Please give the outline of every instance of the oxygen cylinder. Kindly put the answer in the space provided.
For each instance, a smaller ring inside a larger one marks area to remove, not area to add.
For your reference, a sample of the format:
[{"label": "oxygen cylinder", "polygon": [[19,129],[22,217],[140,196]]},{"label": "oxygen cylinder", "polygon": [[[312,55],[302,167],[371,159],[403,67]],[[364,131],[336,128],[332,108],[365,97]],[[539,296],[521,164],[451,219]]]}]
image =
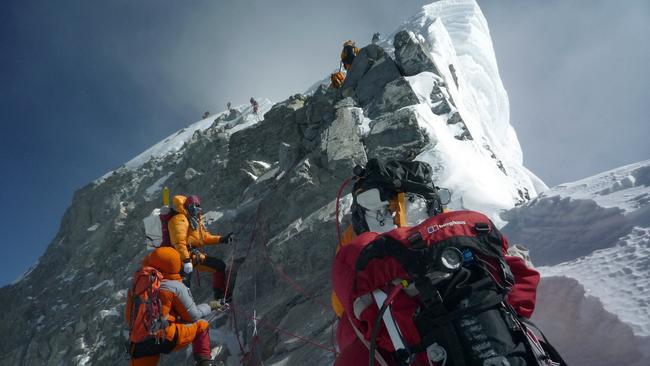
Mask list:
[{"label": "oxygen cylinder", "polygon": [[163,189],[162,193],[163,197],[163,206],[169,206],[170,204],[170,192],[169,188],[165,186]]}]

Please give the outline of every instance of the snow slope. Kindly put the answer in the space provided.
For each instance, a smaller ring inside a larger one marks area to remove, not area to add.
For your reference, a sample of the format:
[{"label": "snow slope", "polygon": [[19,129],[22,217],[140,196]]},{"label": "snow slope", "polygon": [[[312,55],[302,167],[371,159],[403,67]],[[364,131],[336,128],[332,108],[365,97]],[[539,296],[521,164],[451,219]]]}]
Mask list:
[{"label": "snow slope", "polygon": [[[645,160],[574,182],[562,184],[543,193],[533,201],[509,211],[501,216],[509,223],[503,229],[512,242],[522,243],[530,248],[533,262],[544,265],[538,268],[545,278],[566,278],[575,280],[584,288],[585,296],[595,298],[607,312],[613,314],[629,328],[636,337],[650,337],[650,160]],[[540,297],[542,306],[552,306],[563,299]],[[570,286],[565,279],[563,286]],[[557,289],[563,285],[555,285]]]},{"label": "snow slope", "polygon": [[611,313],[617,315],[624,322],[631,326],[635,334],[643,336],[650,336],[650,227],[646,228],[635,227],[631,233],[620,239],[614,247],[595,251],[589,255],[572,261],[553,266],[539,268],[544,276],[564,276],[576,279],[586,290],[588,295],[594,296],[601,300],[605,309]]},{"label": "snow slope", "polygon": [[[170,154],[180,151],[188,140],[193,136],[196,131],[202,131],[211,127],[216,121],[220,117],[227,115],[230,112],[226,110],[210,116],[194,123],[169,136],[163,140],[157,143],[124,164],[121,168],[135,170],[152,159],[160,159],[165,157]],[[270,100],[263,98],[258,98],[259,110],[257,115],[253,113],[251,105],[241,105],[234,108],[243,114],[234,121],[226,121],[220,123],[225,127],[233,127],[229,132],[234,133],[238,131],[251,126],[262,120],[262,116],[269,110],[273,104]],[[104,181],[106,177],[114,172],[110,171],[95,181],[96,184]]]}]

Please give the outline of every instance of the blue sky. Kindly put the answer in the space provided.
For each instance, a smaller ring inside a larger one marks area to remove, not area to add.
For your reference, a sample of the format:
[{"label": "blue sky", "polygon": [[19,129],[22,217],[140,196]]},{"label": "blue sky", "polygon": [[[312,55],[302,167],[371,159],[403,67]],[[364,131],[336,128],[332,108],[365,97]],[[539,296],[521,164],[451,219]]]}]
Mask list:
[{"label": "blue sky", "polygon": [[[3,169],[0,192],[4,208],[0,214],[5,263],[0,274],[0,286],[11,282],[35,262],[53,238],[74,191],[108,171],[112,170],[168,135],[197,120],[205,110],[220,111],[228,101],[243,105],[252,95],[278,101],[303,90],[337,66],[341,42],[352,37],[364,45],[376,30],[387,34],[429,1],[402,0],[316,1],[281,0],[273,1],[161,1],[9,0],[0,3],[0,162]],[[526,166],[551,185],[584,177],[621,165],[650,158],[647,89],[649,82],[650,51],[646,37],[650,32],[650,5],[646,0],[615,2],[600,0],[584,2],[517,0],[479,0],[490,26],[502,78],[511,100],[511,120],[521,141]]]}]

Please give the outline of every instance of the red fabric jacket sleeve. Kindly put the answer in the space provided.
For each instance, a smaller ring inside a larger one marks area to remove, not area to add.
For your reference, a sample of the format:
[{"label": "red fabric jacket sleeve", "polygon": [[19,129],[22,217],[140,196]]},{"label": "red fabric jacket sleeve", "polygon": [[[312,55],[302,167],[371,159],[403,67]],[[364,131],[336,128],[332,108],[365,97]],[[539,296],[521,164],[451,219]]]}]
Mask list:
[{"label": "red fabric jacket sleeve", "polygon": [[540,275],[537,270],[528,267],[522,258],[511,256],[505,256],[506,262],[515,278],[515,283],[507,297],[508,302],[515,310],[520,315],[530,319],[535,307],[537,286],[540,280]]},{"label": "red fabric jacket sleeve", "polygon": [[536,299],[536,292],[541,277],[538,271],[533,268],[527,266],[526,262],[521,257],[511,256],[507,256],[508,242],[506,237],[502,234],[503,241],[502,250],[506,263],[509,267],[515,279],[515,283],[507,297],[507,301],[515,310],[519,315],[527,318],[531,317],[535,307]]}]

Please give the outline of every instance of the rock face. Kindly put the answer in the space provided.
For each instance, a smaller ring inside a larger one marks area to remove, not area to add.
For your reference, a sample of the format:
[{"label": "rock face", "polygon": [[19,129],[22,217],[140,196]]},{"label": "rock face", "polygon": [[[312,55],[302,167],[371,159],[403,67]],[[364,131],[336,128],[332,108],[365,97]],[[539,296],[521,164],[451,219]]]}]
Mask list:
[{"label": "rock face", "polygon": [[[356,164],[364,164],[369,157],[427,160],[434,168],[438,184],[456,190],[452,207],[480,209],[490,214],[514,206],[522,189],[535,196],[535,188],[516,158],[518,145],[508,154],[475,118],[480,105],[468,103],[471,81],[465,77],[451,40],[474,39],[470,36],[451,38],[438,18],[463,25],[481,13],[476,4],[460,9],[468,15],[457,19],[458,11],[446,13],[440,3],[456,8],[458,1],[443,1],[424,8],[422,15],[427,21],[416,20],[394,38],[394,58],[391,49],[372,44],[363,48],[354,63],[341,91],[320,86],[309,96],[297,94],[267,110],[263,118],[244,111],[242,115],[223,114],[210,124],[177,133],[122,167],[77,191],[57,234],[38,264],[17,283],[0,289],[0,300],[9,311],[0,313],[0,332],[9,335],[0,345],[0,365],[122,365],[124,361],[122,312],[131,275],[147,252],[141,221],[158,205],[161,188],[168,185],[174,194],[200,194],[210,231],[218,233],[235,232],[236,244],[206,248],[208,254],[241,262],[234,294],[236,315],[215,333],[214,342],[225,342],[231,355],[228,365],[238,364],[241,349],[226,334],[238,334],[245,350],[268,365],[296,364],[331,365],[335,357],[331,340],[334,315],[329,306],[331,264],[336,244],[335,217],[336,195],[341,184]],[[192,290],[197,301],[210,300],[209,277],[204,274]],[[163,358],[163,365],[192,364],[183,351]],[[492,178],[496,194],[468,184],[474,181],[484,183]],[[255,316],[259,338],[252,337]],[[349,196],[342,199],[343,210],[349,206]],[[451,59],[456,66],[453,76],[448,67]],[[303,342],[289,334],[308,338],[312,343]],[[492,58],[476,58],[479,62],[493,63]],[[165,149],[167,145],[180,141],[176,149]],[[437,37],[434,42],[421,34]]]},{"label": "rock face", "polygon": [[360,53],[355,59],[343,85],[342,90],[344,95],[354,95],[361,105],[365,106],[382,94],[385,86],[390,82],[400,77],[401,75],[395,63],[388,53],[382,47],[372,44],[361,49]]},{"label": "rock face", "polygon": [[419,125],[416,114],[411,109],[403,109],[394,113],[383,116],[379,118],[371,123],[370,132],[366,138],[366,144],[369,156],[376,158],[385,159],[390,158],[404,160],[410,160],[420,153],[429,142],[429,137],[425,130]]},{"label": "rock face", "polygon": [[418,39],[414,33],[404,30],[397,33],[394,38],[395,56],[398,66],[403,75],[408,76],[416,75],[422,72],[427,71],[440,75],[432,58],[431,53],[423,39]]}]

